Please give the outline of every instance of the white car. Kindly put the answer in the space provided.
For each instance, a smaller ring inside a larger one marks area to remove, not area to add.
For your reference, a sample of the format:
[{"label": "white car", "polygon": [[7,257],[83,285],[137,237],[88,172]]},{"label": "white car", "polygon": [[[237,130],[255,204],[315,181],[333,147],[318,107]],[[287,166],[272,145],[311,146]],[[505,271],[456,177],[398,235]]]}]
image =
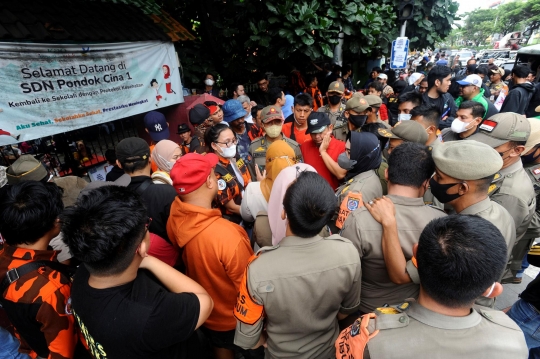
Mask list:
[{"label": "white car", "polygon": [[460,65],[464,67],[465,66],[467,65],[467,61],[473,57],[473,53],[469,51],[462,51],[457,54],[460,56],[459,61],[460,61]]}]

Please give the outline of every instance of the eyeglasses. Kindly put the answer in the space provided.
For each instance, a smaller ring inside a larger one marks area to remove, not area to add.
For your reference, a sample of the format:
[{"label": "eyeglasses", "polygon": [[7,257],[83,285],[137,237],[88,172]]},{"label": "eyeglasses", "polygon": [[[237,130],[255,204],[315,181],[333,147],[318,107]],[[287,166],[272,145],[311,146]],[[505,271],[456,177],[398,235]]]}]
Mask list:
[{"label": "eyeglasses", "polygon": [[228,148],[233,145],[236,145],[238,143],[238,139],[236,137],[234,140],[226,142],[225,143],[216,141],[213,143],[225,145]]}]

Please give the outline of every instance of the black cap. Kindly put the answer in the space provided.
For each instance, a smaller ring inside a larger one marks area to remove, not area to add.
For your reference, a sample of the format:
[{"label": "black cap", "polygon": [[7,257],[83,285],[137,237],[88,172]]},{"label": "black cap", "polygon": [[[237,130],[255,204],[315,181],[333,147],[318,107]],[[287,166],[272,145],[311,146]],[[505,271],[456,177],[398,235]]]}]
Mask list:
[{"label": "black cap", "polygon": [[202,124],[205,120],[209,118],[210,114],[210,110],[206,106],[201,104],[196,104],[189,112],[189,121],[194,125],[198,125]]},{"label": "black cap", "polygon": [[191,131],[188,125],[184,123],[183,124],[179,124],[178,127],[177,134],[181,134],[186,132],[190,132]]},{"label": "black cap", "polygon": [[312,112],[309,116],[307,120],[308,122],[308,126],[306,132],[306,134],[314,133],[318,133],[323,127],[331,125],[331,121],[329,117],[326,113],[320,112]]},{"label": "black cap", "polygon": [[131,137],[121,140],[116,147],[116,153],[117,159],[121,162],[134,162],[148,159],[150,156],[150,149],[148,143],[144,140],[140,138],[136,137]]}]

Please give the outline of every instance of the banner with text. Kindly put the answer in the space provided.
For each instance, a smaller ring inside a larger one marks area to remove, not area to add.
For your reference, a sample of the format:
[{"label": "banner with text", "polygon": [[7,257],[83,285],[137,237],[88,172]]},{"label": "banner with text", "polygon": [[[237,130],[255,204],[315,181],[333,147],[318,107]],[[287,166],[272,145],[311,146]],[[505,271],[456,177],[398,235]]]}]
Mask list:
[{"label": "banner with text", "polygon": [[146,42],[82,45],[7,43],[0,43],[0,82],[2,86],[0,93],[0,145],[21,142],[123,118],[183,102],[182,88],[174,46],[169,42],[150,41]]}]

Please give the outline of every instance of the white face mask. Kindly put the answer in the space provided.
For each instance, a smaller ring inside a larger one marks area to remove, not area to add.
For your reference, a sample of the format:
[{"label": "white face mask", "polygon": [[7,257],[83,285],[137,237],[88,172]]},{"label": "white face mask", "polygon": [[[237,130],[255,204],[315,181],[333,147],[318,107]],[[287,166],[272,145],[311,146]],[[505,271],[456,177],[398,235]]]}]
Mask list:
[{"label": "white face mask", "polygon": [[456,118],[452,123],[451,126],[451,131],[458,134],[462,133],[466,131],[471,128],[467,128],[467,126],[471,123],[464,122]]},{"label": "white face mask", "polygon": [[213,86],[214,82],[212,79],[206,79],[205,82],[206,85],[209,86]]},{"label": "white face mask", "polygon": [[236,153],[236,145],[232,145],[229,147],[223,147],[219,146],[222,157],[227,158],[231,158],[235,157]]},{"label": "white face mask", "polygon": [[399,114],[398,117],[398,121],[403,121],[410,120],[412,116],[411,114]]}]

